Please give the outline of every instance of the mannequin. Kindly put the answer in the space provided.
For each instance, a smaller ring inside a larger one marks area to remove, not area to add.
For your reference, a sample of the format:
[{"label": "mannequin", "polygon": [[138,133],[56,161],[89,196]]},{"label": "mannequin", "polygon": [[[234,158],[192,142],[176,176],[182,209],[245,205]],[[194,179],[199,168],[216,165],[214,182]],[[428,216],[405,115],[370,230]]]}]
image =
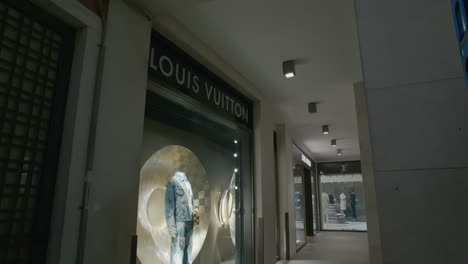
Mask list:
[{"label": "mannequin", "polygon": [[356,195],[353,190],[353,192],[351,192],[350,196],[350,200],[352,211],[353,222],[355,222],[355,220],[357,217],[357,207],[356,209],[358,199],[357,199]]},{"label": "mannequin", "polygon": [[193,195],[191,185],[184,172],[176,172],[167,184],[165,198],[165,213],[167,226],[171,239],[171,247],[170,264],[188,264],[192,263],[191,255],[192,251],[193,218]]},{"label": "mannequin", "polygon": [[321,214],[322,212],[322,222],[324,225],[328,223],[328,212],[329,200],[329,196],[327,193],[323,192],[322,191],[321,197],[321,201],[322,209]]},{"label": "mannequin", "polygon": [[346,195],[342,192],[340,195],[340,209],[341,213],[345,213],[343,212],[346,211],[347,208]]}]

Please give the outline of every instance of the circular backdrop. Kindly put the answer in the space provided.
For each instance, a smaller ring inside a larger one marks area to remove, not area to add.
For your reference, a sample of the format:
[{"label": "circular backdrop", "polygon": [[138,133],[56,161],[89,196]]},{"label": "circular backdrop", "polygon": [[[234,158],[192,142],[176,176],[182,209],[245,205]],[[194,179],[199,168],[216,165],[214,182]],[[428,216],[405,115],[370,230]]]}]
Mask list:
[{"label": "circular backdrop", "polygon": [[194,228],[193,239],[192,258],[195,260],[201,249],[206,238],[210,216],[210,196],[208,180],[204,168],[199,160],[194,153],[190,150],[181,146],[174,145],[163,148],[154,153],[145,163],[140,172],[140,187],[138,207],[138,223],[137,227],[138,243],[138,257],[142,264],[149,264],[170,263],[170,245],[171,239],[166,225],[165,214],[165,192],[167,183],[176,171],[185,172],[188,180],[191,184],[194,197],[194,204],[200,215],[200,224]]}]

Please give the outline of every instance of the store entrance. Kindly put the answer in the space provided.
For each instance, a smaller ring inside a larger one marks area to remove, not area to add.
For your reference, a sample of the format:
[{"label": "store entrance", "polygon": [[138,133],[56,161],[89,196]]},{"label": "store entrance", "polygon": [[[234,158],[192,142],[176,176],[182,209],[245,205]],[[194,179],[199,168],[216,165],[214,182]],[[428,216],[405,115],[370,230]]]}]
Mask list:
[{"label": "store entrance", "polygon": [[317,189],[315,177],[315,173],[306,167],[299,164],[295,164],[293,169],[294,177],[294,200],[296,224],[296,240],[297,248],[299,248],[307,241],[308,237],[314,236],[319,230],[317,204]]}]

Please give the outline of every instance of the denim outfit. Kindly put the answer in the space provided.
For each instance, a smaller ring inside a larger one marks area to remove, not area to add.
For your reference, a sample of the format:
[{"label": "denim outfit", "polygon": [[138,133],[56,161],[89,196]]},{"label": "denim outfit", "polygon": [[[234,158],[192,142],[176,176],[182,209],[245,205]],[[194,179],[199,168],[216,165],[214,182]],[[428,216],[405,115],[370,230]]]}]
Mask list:
[{"label": "denim outfit", "polygon": [[[165,201],[165,211],[166,221],[169,233],[171,236],[171,264],[188,264],[192,263],[191,255],[192,249],[193,219],[193,195],[191,186],[184,173],[178,172],[169,180],[166,188]],[[183,183],[184,187],[180,185]],[[185,187],[187,194],[184,190]]]}]

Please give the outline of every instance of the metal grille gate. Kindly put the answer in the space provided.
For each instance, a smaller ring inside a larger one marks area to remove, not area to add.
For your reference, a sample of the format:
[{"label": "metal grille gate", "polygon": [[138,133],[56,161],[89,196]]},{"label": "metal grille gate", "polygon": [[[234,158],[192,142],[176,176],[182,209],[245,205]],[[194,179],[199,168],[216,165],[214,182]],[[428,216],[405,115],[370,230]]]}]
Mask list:
[{"label": "metal grille gate", "polygon": [[63,22],[56,20],[24,0],[0,0],[0,263],[45,263],[53,195],[56,176],[56,171],[64,113],[73,44],[73,31],[63,26]]}]

